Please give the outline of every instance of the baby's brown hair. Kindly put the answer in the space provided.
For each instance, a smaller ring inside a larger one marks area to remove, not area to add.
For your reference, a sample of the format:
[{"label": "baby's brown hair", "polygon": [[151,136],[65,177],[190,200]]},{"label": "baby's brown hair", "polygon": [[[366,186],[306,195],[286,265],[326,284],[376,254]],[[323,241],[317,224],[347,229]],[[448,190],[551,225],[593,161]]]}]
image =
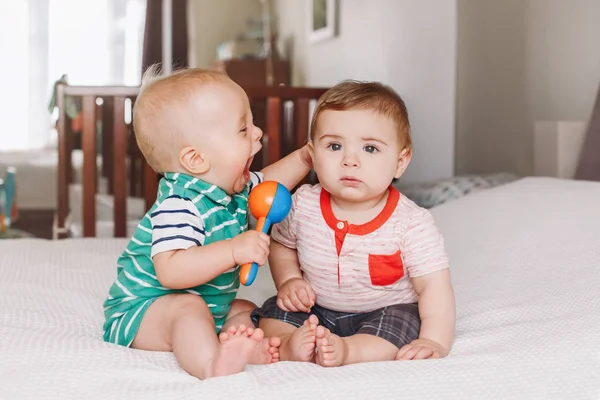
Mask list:
[{"label": "baby's brown hair", "polygon": [[378,82],[371,82],[351,80],[346,80],[334,86],[321,96],[315,108],[311,123],[310,137],[311,141],[314,137],[319,116],[322,111],[329,110],[343,111],[360,109],[365,110],[371,110],[377,113],[391,118],[397,127],[398,139],[399,137],[402,148],[412,149],[412,143],[410,135],[410,126],[407,109],[403,100],[395,91],[388,86]]}]

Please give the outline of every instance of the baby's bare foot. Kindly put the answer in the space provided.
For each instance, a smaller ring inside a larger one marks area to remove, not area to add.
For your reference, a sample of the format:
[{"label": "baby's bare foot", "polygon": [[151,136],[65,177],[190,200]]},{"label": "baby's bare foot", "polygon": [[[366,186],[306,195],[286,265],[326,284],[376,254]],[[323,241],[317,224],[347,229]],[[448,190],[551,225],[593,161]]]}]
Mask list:
[{"label": "baby's bare foot", "polygon": [[243,371],[246,365],[251,364],[267,364],[279,361],[279,349],[280,342],[279,338],[264,338],[264,332],[260,329],[248,328],[243,324],[236,327],[230,327],[227,331],[220,334],[219,337],[221,344],[213,362],[213,376],[225,376]]},{"label": "baby's bare foot", "polygon": [[338,336],[332,333],[326,328],[319,326],[316,331],[316,344],[317,348],[316,363],[319,365],[326,367],[334,367],[343,365],[347,357],[348,349],[346,341]]},{"label": "baby's bare foot", "polygon": [[280,338],[276,337],[272,337],[263,339],[262,343],[263,349],[265,345],[267,347],[267,351],[271,356],[271,361],[264,364],[273,363],[280,361],[280,352],[279,348],[281,344]]},{"label": "baby's bare foot", "polygon": [[318,324],[318,319],[315,315],[311,315],[303,324],[302,326],[296,329],[282,345],[282,350],[286,355],[285,360],[294,361],[308,362],[313,361],[316,342],[316,334],[315,334]]}]

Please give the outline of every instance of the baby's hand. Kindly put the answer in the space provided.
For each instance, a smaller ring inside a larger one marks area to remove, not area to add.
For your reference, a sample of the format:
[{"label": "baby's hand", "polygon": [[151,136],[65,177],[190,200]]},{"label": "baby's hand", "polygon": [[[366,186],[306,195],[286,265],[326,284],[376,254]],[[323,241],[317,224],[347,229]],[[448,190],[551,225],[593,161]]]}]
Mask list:
[{"label": "baby's hand", "polygon": [[301,278],[293,278],[286,281],[279,289],[277,297],[277,304],[279,308],[287,312],[303,312],[308,313],[315,302],[316,298],[314,291],[308,282]]},{"label": "baby's hand", "polygon": [[449,352],[436,342],[426,339],[419,338],[400,348],[395,358],[397,360],[419,360],[424,359],[443,358]]},{"label": "baby's hand", "polygon": [[234,261],[237,265],[243,265],[249,263],[255,262],[260,266],[264,265],[267,261],[270,241],[269,236],[261,232],[250,230],[252,231],[247,231],[237,236],[232,239],[232,253]]}]

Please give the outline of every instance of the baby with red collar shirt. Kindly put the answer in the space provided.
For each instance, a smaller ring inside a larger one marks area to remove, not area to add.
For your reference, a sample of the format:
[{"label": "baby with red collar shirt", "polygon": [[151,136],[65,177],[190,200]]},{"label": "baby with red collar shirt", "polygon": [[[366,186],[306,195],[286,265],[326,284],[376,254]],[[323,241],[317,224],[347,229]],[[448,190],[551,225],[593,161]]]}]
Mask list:
[{"label": "baby with red collar shirt", "polygon": [[333,87],[320,98],[313,116],[309,149],[320,184],[303,186],[294,193],[292,209],[287,219],[273,228],[269,261],[278,294],[251,313],[253,320],[267,335],[281,338],[280,360],[306,361],[329,367],[369,361],[446,357],[453,341],[455,325],[455,302],[444,241],[430,213],[399,193],[390,183],[404,173],[412,156],[409,119],[404,102],[393,90],[379,83],[346,81]]}]

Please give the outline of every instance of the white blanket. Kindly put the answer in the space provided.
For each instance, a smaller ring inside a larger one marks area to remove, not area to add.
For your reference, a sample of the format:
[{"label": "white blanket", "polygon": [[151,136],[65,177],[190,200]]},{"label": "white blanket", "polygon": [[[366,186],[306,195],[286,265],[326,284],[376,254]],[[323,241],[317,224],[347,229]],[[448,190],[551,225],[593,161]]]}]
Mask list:
[{"label": "white blanket", "polygon": [[[115,274],[115,261],[126,240],[74,239],[56,242],[37,240],[0,240],[0,398],[122,399],[275,399],[284,398],[315,399],[326,398],[357,399],[386,398],[451,399],[555,398],[572,399],[600,399],[600,184],[531,178],[469,196],[433,209],[433,213],[446,239],[457,302],[457,327],[455,344],[448,358],[439,360],[369,363],[329,369],[306,363],[283,363],[249,368],[236,376],[198,381],[179,368],[172,354],[137,351],[101,342],[102,303]],[[245,291],[257,302],[274,291],[266,270],[261,268],[259,281]]]}]

